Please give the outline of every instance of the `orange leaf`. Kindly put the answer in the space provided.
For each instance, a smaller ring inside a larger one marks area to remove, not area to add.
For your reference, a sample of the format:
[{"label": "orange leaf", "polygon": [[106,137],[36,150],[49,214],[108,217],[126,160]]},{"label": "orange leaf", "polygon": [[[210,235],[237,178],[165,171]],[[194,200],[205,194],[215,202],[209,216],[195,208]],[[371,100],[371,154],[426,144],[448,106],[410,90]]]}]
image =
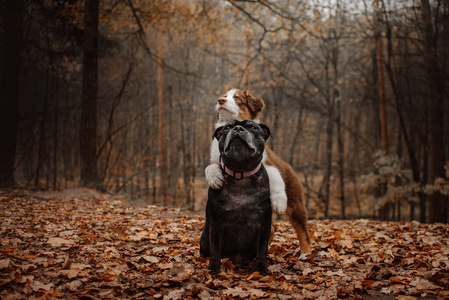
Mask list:
[{"label": "orange leaf", "polygon": [[406,284],[406,282],[405,282],[401,279],[393,277],[388,280],[394,283]]},{"label": "orange leaf", "polygon": [[261,277],[258,271],[255,272],[253,272],[249,277],[248,275],[247,280],[250,280],[254,278],[258,278]]},{"label": "orange leaf", "polygon": [[372,280],[363,280],[362,283],[363,286],[369,286],[373,284],[375,282]]}]

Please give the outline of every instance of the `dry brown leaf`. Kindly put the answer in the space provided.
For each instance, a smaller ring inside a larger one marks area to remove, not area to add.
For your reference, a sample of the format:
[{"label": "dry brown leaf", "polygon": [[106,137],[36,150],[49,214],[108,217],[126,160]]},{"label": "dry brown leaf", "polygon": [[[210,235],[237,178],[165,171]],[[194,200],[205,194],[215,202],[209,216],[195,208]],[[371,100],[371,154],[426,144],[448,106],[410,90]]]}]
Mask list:
[{"label": "dry brown leaf", "polygon": [[67,288],[71,291],[76,291],[83,285],[82,281],[78,280],[73,280],[75,281],[72,281],[68,283],[67,284]]},{"label": "dry brown leaf", "polygon": [[3,269],[8,269],[12,267],[13,267],[13,264],[12,260],[8,259],[4,259],[0,260],[0,270]]},{"label": "dry brown leaf", "polygon": [[31,288],[36,292],[43,290],[44,291],[50,291],[54,286],[54,284],[52,283],[45,284],[35,280],[31,283]]},{"label": "dry brown leaf", "polygon": [[53,247],[70,246],[75,244],[76,243],[72,240],[65,239],[56,237],[52,237],[47,240],[47,244],[48,243]]},{"label": "dry brown leaf", "polygon": [[240,287],[237,287],[233,288],[228,288],[222,291],[223,295],[227,297],[235,297],[244,298],[248,298],[250,294],[250,292],[244,290]]}]

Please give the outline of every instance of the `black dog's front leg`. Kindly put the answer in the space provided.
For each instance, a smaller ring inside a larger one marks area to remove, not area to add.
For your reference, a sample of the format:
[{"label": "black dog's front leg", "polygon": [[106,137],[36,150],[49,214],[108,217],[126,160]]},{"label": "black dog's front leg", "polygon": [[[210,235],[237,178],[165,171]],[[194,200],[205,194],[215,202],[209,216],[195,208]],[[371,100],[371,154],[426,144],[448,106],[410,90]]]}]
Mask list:
[{"label": "black dog's front leg", "polygon": [[262,253],[262,251],[258,252],[257,255],[255,263],[255,270],[258,271],[261,276],[265,276],[268,275],[267,260],[267,250],[263,251]]},{"label": "black dog's front leg", "polygon": [[205,224],[200,239],[200,256],[203,257],[210,257],[210,236],[209,238],[210,233],[210,229],[209,220],[206,218]]},{"label": "black dog's front leg", "polygon": [[210,259],[208,268],[211,272],[211,274],[216,274],[220,273],[221,270],[220,266],[221,260],[221,253],[223,238],[223,234],[221,229],[220,224],[214,223],[216,224],[211,224],[209,233],[210,243]]},{"label": "black dog's front leg", "polygon": [[261,276],[265,276],[268,275],[267,260],[268,246],[270,237],[271,229],[271,221],[270,223],[267,227],[267,223],[262,225],[258,234],[257,248],[255,266],[255,270],[258,271]]}]

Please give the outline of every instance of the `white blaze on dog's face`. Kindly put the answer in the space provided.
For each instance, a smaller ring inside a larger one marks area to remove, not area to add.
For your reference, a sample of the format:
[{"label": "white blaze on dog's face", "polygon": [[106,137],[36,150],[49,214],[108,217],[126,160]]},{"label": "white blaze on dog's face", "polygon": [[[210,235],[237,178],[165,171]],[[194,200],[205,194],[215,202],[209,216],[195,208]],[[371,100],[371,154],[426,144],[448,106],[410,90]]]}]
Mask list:
[{"label": "white blaze on dog's face", "polygon": [[234,98],[235,94],[237,91],[237,89],[230,89],[225,95],[220,97],[217,102],[216,107],[216,111],[218,112],[220,119],[227,120],[229,121],[238,119],[239,109],[239,107],[236,102]]},{"label": "white blaze on dog's face", "polygon": [[216,128],[225,124],[232,120],[243,120],[250,119],[259,122],[259,116],[264,106],[264,102],[262,99],[256,98],[252,96],[245,90],[231,89],[223,96],[218,99],[216,106],[216,110],[219,115],[219,119],[216,125]]}]

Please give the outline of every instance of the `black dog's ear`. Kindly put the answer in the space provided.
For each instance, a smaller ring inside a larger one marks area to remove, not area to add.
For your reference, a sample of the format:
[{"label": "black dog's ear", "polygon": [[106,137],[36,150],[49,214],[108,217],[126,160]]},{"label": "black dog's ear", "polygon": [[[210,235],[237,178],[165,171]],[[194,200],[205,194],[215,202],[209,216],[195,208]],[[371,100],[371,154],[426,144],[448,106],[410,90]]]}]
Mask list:
[{"label": "black dog's ear", "polygon": [[268,126],[264,124],[259,124],[259,126],[263,129],[264,133],[264,139],[266,140],[271,136],[271,132]]},{"label": "black dog's ear", "polygon": [[218,127],[215,131],[213,137],[213,138],[217,138],[215,139],[219,140],[223,130],[224,126],[220,126],[222,127]]}]

